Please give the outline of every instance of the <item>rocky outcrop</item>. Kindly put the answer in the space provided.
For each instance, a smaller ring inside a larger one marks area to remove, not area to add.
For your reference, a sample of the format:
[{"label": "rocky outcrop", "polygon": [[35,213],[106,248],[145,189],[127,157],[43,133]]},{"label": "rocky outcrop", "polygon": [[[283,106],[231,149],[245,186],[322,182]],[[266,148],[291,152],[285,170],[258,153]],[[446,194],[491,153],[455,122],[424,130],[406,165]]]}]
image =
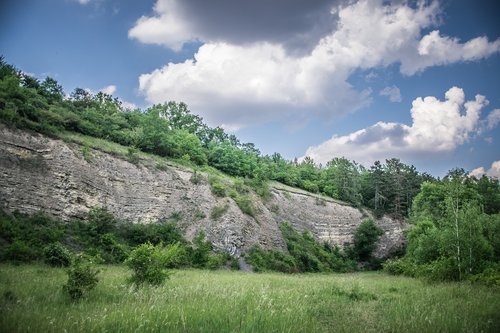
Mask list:
[{"label": "rocky outcrop", "polygon": [[[137,163],[131,163],[127,159],[34,133],[7,128],[0,124],[0,208],[7,211],[17,210],[28,213],[43,211],[68,221],[83,218],[92,207],[105,206],[118,218],[140,223],[149,223],[175,215],[181,218],[178,223],[188,239],[192,239],[198,230],[203,230],[215,247],[237,256],[256,244],[264,248],[286,249],[279,228],[281,222],[288,221],[298,230],[309,229],[320,239],[340,245],[349,243],[356,228],[366,216],[357,209],[337,202],[321,200],[307,193],[298,193],[282,186],[273,188],[271,199],[264,204],[256,195],[250,193],[257,213],[254,218],[243,213],[232,199],[215,197],[212,193],[209,184],[205,181],[195,184],[191,182],[192,170],[173,164],[159,169],[152,159],[144,159]],[[382,257],[395,248],[399,248],[404,240],[402,234],[405,224],[386,218],[376,221],[385,230],[376,253]],[[217,207],[227,207],[225,213],[217,218],[211,218],[211,212]]]}]

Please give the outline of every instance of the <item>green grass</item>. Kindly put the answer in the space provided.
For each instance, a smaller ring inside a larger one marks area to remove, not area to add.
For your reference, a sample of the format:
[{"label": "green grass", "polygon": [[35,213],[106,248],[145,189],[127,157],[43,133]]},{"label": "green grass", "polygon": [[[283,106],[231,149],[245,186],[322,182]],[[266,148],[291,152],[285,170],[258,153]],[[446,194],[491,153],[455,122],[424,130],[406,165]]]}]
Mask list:
[{"label": "green grass", "polygon": [[455,283],[430,285],[415,279],[389,276],[382,273],[311,275],[254,274],[242,272],[186,270],[175,271],[163,287],[147,287],[137,290],[124,282],[129,273],[124,266],[103,266],[99,285],[86,299],[73,304],[61,290],[67,278],[64,270],[38,265],[15,266],[0,265],[0,332],[134,332],[384,332],[496,332],[500,327],[500,291],[481,286]]}]

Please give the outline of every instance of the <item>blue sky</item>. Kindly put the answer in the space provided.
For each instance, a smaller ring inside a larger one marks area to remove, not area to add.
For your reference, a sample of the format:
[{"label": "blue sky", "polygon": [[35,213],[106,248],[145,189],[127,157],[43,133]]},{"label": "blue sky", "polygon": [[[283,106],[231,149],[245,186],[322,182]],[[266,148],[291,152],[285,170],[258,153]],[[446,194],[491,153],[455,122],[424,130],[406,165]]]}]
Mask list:
[{"label": "blue sky", "polygon": [[442,177],[449,169],[459,166],[480,175],[500,176],[500,25],[497,18],[500,11],[496,1],[445,0],[441,1],[402,1],[362,0],[355,2],[336,0],[212,1],[182,0],[135,1],[129,0],[7,0],[0,4],[0,53],[17,67],[40,78],[50,76],[61,82],[67,94],[77,87],[111,92],[125,102],[144,108],[152,104],[172,100],[183,101],[212,126],[221,125],[246,142],[254,142],[266,155],[277,151],[289,159],[308,155],[323,164],[334,157],[344,156],[368,166],[375,160],[397,157],[423,171]]}]

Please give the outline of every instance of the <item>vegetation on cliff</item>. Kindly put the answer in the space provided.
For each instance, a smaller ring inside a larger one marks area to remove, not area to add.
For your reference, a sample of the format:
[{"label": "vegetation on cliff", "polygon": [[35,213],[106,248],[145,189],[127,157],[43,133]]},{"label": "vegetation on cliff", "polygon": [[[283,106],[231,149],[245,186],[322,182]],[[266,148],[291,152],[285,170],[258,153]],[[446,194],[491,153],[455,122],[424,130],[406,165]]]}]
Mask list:
[{"label": "vegetation on cliff", "polygon": [[[263,156],[253,143],[243,143],[219,127],[211,128],[198,116],[191,113],[184,103],[171,102],[152,106],[144,110],[127,110],[119,100],[101,92],[94,94],[80,88],[75,89],[69,96],[65,95],[61,86],[51,77],[40,81],[20,71],[0,58],[0,120],[11,126],[30,129],[49,135],[63,137],[68,133],[78,133],[126,146],[128,159],[135,162],[140,151],[176,159],[193,166],[211,166],[230,175],[243,178],[264,198],[270,194],[265,183],[272,180],[371,209],[376,217],[388,214],[399,219],[406,218],[415,225],[408,233],[408,245],[406,253],[402,258],[386,263],[385,268],[392,273],[426,277],[439,280],[480,280],[492,284],[500,284],[500,217],[500,185],[498,180],[484,176],[480,179],[470,176],[462,169],[451,170],[442,181],[394,159],[374,163],[368,168],[341,157],[333,159],[324,166],[318,165],[311,159],[287,161],[278,153]],[[48,244],[63,240],[62,234],[76,235],[70,245],[92,250],[108,262],[120,262],[127,257],[129,248],[150,241],[153,245],[162,241],[166,244],[183,243],[182,237],[167,223],[154,224],[149,227],[128,226],[116,231],[102,220],[94,223],[89,215],[89,224],[76,223],[63,228],[44,218],[26,228],[19,222],[30,218],[16,216],[15,223],[2,216],[2,257],[21,261],[36,258]],[[297,235],[290,232],[287,245],[290,256],[254,250],[256,259],[260,256],[263,269],[321,271],[343,266],[329,260],[344,260],[337,250],[314,243],[307,234]],[[247,215],[254,216],[256,211],[246,196],[244,185],[227,190],[215,177],[210,180],[214,194],[218,196],[230,196]],[[369,247],[360,240],[359,247],[345,252],[350,259],[369,261]],[[183,245],[192,260],[211,260],[188,245]],[[224,206],[218,211],[211,212],[215,217],[224,213]],[[71,228],[83,228],[84,232],[66,232]],[[24,236],[36,241],[26,243]],[[326,252],[329,256],[328,260],[322,260]]]}]

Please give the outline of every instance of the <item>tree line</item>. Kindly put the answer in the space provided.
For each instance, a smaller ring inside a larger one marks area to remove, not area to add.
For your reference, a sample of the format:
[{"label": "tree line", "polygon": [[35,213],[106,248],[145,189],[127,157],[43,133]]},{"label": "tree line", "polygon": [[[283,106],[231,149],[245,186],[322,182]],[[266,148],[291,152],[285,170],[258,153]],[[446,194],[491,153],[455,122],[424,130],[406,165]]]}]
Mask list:
[{"label": "tree line", "polygon": [[54,78],[48,77],[41,81],[17,69],[0,58],[0,120],[12,126],[31,129],[49,135],[56,135],[62,131],[70,131],[108,140],[146,152],[190,162],[194,165],[208,165],[233,176],[247,178],[262,182],[274,180],[315,193],[320,193],[356,206],[370,207],[377,215],[390,214],[397,218],[407,217],[413,199],[424,181],[434,181],[433,177],[428,174],[419,172],[412,166],[404,164],[398,159],[387,160],[383,163],[378,161],[368,168],[342,157],[333,159],[324,166],[307,157],[301,161],[285,159],[281,154],[264,155],[251,143],[243,143],[234,135],[226,133],[221,127],[212,128],[206,125],[201,117],[190,112],[185,103],[170,102],[154,105],[144,110],[129,110],[124,107],[120,100],[102,92],[92,93],[79,87],[66,96],[62,87]]}]

